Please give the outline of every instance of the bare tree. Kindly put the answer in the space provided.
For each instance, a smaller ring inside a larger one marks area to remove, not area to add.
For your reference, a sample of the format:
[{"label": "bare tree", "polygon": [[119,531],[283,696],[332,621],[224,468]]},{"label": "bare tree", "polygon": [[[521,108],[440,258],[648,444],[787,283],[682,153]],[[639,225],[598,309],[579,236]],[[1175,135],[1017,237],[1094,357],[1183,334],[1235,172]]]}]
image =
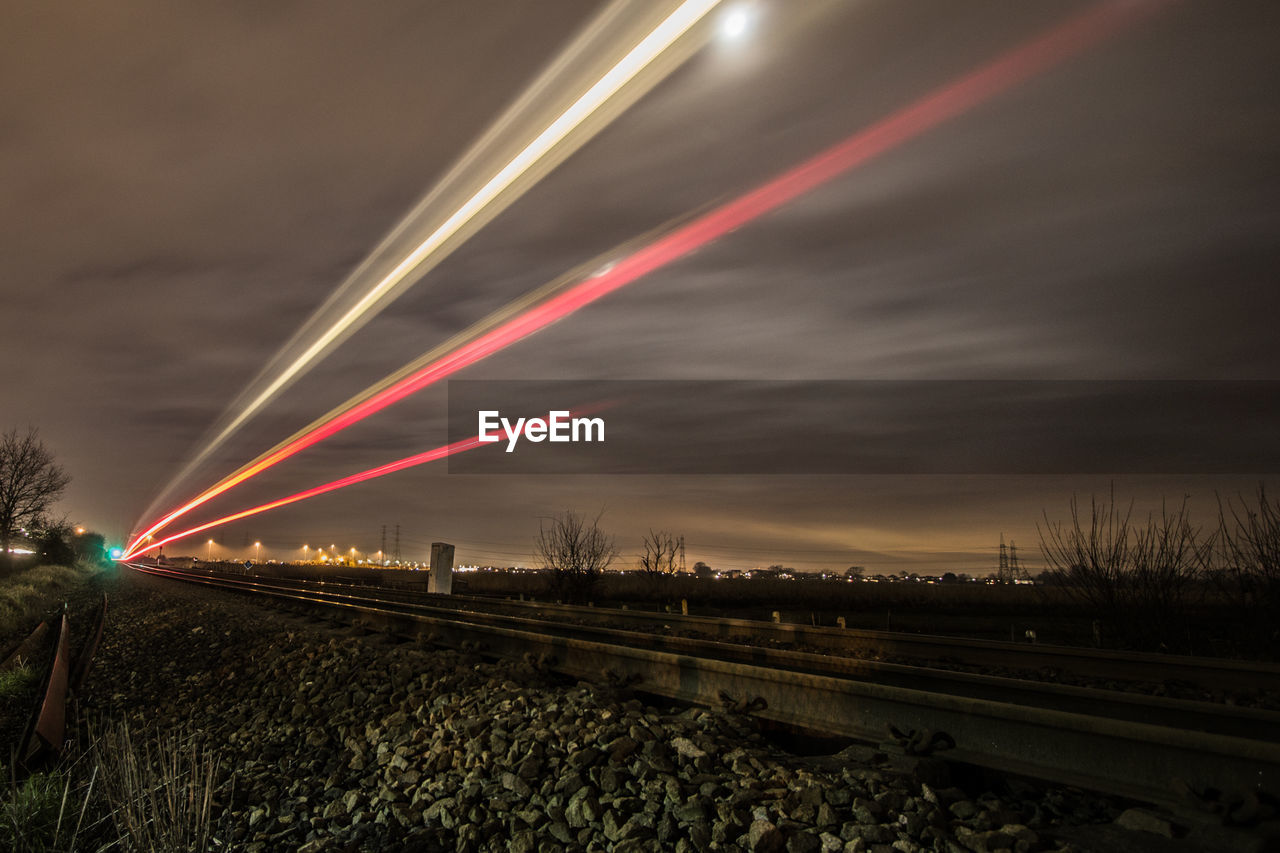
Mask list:
[{"label": "bare tree", "polygon": [[10,546],[16,532],[25,527],[34,524],[44,517],[70,481],[69,477],[55,461],[52,453],[39,438],[36,428],[29,428],[24,436],[15,429],[0,435],[0,564],[7,565],[10,558]]},{"label": "bare tree", "polygon": [[1188,611],[1199,588],[1197,584],[1211,550],[1214,536],[1205,539],[1190,521],[1186,499],[1174,512],[1163,505],[1159,517],[1149,516],[1145,524],[1132,520],[1132,504],[1121,511],[1112,493],[1109,500],[1091,499],[1089,519],[1082,519],[1077,499],[1071,498],[1071,523],[1050,522],[1045,512],[1045,528],[1039,528],[1041,550],[1051,571],[1067,593],[1080,601],[1111,634],[1125,645],[1168,648],[1184,645]]},{"label": "bare tree", "polygon": [[1280,632],[1275,625],[1280,609],[1280,505],[1270,502],[1263,484],[1258,485],[1256,506],[1240,495],[1238,505],[1229,499],[1224,503],[1219,495],[1219,528],[1211,576],[1236,611],[1236,632],[1252,651],[1267,651],[1274,655],[1280,647]]},{"label": "bare tree", "polygon": [[601,574],[618,556],[614,538],[604,533],[599,526],[603,511],[590,521],[583,516],[571,511],[567,511],[562,515],[540,522],[539,533],[535,541],[535,555],[541,567],[553,572],[553,588],[562,599],[575,603],[585,600]]},{"label": "bare tree", "polygon": [[679,543],[677,538],[665,531],[655,531],[651,529],[642,541],[642,552],[639,556],[639,567],[650,577],[666,577],[675,574],[678,568],[678,557]]}]

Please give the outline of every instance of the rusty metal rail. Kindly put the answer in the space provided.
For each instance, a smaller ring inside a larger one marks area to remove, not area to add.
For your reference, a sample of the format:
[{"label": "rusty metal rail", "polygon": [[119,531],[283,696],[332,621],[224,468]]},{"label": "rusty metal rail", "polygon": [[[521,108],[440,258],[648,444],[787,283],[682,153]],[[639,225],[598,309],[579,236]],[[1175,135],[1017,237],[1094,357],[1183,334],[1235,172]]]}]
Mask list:
[{"label": "rusty metal rail", "polygon": [[[34,769],[45,759],[61,752],[65,743],[68,714],[68,699],[80,689],[101,638],[105,622],[107,600],[104,593],[90,629],[76,655],[72,655],[70,620],[65,608],[58,621],[56,640],[48,666],[44,674],[38,699],[15,753],[22,770]],[[47,623],[42,623],[14,654],[24,653],[28,660],[40,653],[47,630]]]},{"label": "rusty metal rail", "polygon": [[39,705],[22,741],[18,753],[19,761],[26,767],[31,767],[45,754],[59,752],[62,748],[65,733],[66,711],[66,699],[70,668],[70,629],[68,616],[65,612],[60,616],[55,650],[43,683]]},{"label": "rusty metal rail", "polygon": [[[140,567],[140,571],[258,595],[317,614],[357,620],[369,628],[495,656],[520,658],[569,676],[630,686],[648,693],[702,705],[750,708],[761,718],[813,731],[874,742],[884,742],[889,725],[905,732],[943,732],[956,745],[946,754],[955,760],[1155,802],[1175,803],[1185,788],[1271,795],[1280,790],[1280,745],[1273,736],[1276,716],[1206,703],[1184,703],[1171,711],[1167,700],[1137,697],[1151,713],[1121,718],[1099,714],[1082,693],[1069,705],[1062,689],[1027,681],[1017,702],[957,690],[953,672],[918,670],[915,687],[842,673],[805,672],[794,652],[771,650],[768,657],[753,661],[727,660],[661,645],[677,638],[583,626],[550,624],[475,613],[452,612],[337,593],[294,589],[263,581],[241,581]],[[1201,731],[1158,722],[1156,711],[1226,720]],[[1124,694],[1091,690],[1099,702]]]}]

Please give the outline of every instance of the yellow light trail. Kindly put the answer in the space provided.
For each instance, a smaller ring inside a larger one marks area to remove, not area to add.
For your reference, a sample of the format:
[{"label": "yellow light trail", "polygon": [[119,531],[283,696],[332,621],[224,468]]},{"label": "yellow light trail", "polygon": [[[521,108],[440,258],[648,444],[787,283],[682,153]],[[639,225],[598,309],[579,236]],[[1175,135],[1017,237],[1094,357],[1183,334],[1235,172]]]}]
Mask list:
[{"label": "yellow light trail", "polygon": [[[284,389],[373,315],[415,277],[419,278],[447,257],[458,245],[522,195],[541,178],[677,65],[677,59],[644,80],[637,79],[722,0],[684,0],[484,183],[337,318],[258,391],[246,390],[253,397],[212,437],[152,503],[147,513],[180,481]],[[446,182],[474,163],[483,146],[494,143],[498,129],[512,126],[521,110],[526,109],[566,70],[571,53],[594,55],[602,50],[595,42],[610,38],[608,16],[619,16],[624,9],[645,8],[619,3],[601,18],[537,81],[446,178]],[[374,255],[393,244],[407,227],[413,214],[379,245]],[[371,256],[352,276],[358,280],[374,264]],[[281,352],[286,352],[304,336],[307,324]],[[322,314],[344,293],[345,287],[317,313]],[[624,104],[616,104],[619,94],[631,84]],[[607,105],[614,111],[609,116],[600,116]],[[428,204],[438,195],[434,191],[423,203]],[[588,120],[595,117],[596,124],[588,128]],[[253,382],[264,381],[265,372]]]},{"label": "yellow light trail", "polygon": [[410,273],[421,268],[431,258],[436,264],[444,257],[438,250],[469,221],[492,203],[523,174],[529,170],[708,12],[722,0],[688,0],[648,35],[500,170],[384,277],[365,294],[252,401],[216,439],[218,443],[264,405],[307,365],[357,321]]}]

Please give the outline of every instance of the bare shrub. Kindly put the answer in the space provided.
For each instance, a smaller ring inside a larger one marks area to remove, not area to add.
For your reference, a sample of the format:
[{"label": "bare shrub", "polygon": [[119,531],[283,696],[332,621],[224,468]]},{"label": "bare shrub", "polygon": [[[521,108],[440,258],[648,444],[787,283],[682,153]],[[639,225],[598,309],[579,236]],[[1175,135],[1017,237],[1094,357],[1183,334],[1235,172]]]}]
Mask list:
[{"label": "bare shrub", "polygon": [[1163,503],[1159,516],[1149,516],[1144,523],[1132,519],[1132,503],[1122,511],[1112,495],[1103,502],[1091,497],[1089,516],[1084,519],[1075,496],[1070,503],[1070,523],[1050,522],[1045,511],[1045,527],[1038,526],[1041,551],[1056,580],[1060,582],[1065,593],[1087,607],[1111,642],[1128,647],[1173,650],[1187,647],[1189,609],[1200,597],[1199,579],[1205,567],[1215,537],[1206,538],[1191,524],[1186,500],[1173,512]]},{"label": "bare shrub", "polygon": [[601,574],[618,556],[614,538],[604,533],[598,525],[603,513],[588,522],[585,517],[570,510],[563,514],[540,522],[538,535],[535,541],[535,556],[541,567],[552,572],[552,591],[561,600],[571,603],[580,603],[588,599]]},{"label": "bare shrub", "polygon": [[1247,651],[1274,656],[1280,654],[1280,629],[1275,618],[1280,614],[1280,506],[1270,502],[1263,484],[1258,485],[1255,505],[1238,495],[1239,506],[1229,499],[1225,502],[1218,496],[1219,531],[1213,555],[1211,576],[1216,586],[1225,596],[1232,610],[1238,641]]},{"label": "bare shrub", "polygon": [[678,539],[666,531],[655,531],[651,529],[642,540],[642,551],[638,559],[639,568],[651,577],[660,577],[674,575],[679,567],[677,561],[679,546]]},{"label": "bare shrub", "polygon": [[642,540],[642,551],[638,558],[638,564],[654,594],[666,599],[670,597],[671,582],[679,567],[678,559],[680,543],[676,537],[664,530],[658,532],[651,529]]}]

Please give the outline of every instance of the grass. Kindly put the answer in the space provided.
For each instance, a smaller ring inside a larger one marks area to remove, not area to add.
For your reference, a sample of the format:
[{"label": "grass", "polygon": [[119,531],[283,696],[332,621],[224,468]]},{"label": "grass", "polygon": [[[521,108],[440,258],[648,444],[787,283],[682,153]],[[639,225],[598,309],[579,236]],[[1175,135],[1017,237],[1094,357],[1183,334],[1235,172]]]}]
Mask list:
[{"label": "grass", "polygon": [[24,696],[29,689],[39,681],[39,673],[28,666],[22,665],[0,673],[0,701]]},{"label": "grass", "polygon": [[71,775],[58,772],[34,773],[20,783],[10,785],[8,795],[0,800],[0,849],[10,850],[14,853],[41,853],[76,849],[75,841],[83,821],[87,795],[79,792]]},{"label": "grass", "polygon": [[11,783],[0,789],[0,850],[22,853],[50,853],[82,849],[125,850],[159,853],[174,851],[206,851],[215,846],[214,793],[220,781],[222,766],[219,756],[190,737],[147,734],[138,736],[124,723],[108,723],[87,750],[47,772],[33,774],[19,783]]},{"label": "grass", "polygon": [[221,771],[221,762],[217,753],[188,736],[162,735],[136,736],[124,722],[108,726],[95,741],[92,753],[101,781],[103,807],[122,848],[143,851],[202,851],[210,848],[214,831],[214,797]]},{"label": "grass", "polygon": [[85,585],[99,569],[83,566],[72,567],[52,565],[40,565],[14,571],[0,579],[0,638],[31,627],[28,623],[37,613],[65,597],[67,593]]}]

